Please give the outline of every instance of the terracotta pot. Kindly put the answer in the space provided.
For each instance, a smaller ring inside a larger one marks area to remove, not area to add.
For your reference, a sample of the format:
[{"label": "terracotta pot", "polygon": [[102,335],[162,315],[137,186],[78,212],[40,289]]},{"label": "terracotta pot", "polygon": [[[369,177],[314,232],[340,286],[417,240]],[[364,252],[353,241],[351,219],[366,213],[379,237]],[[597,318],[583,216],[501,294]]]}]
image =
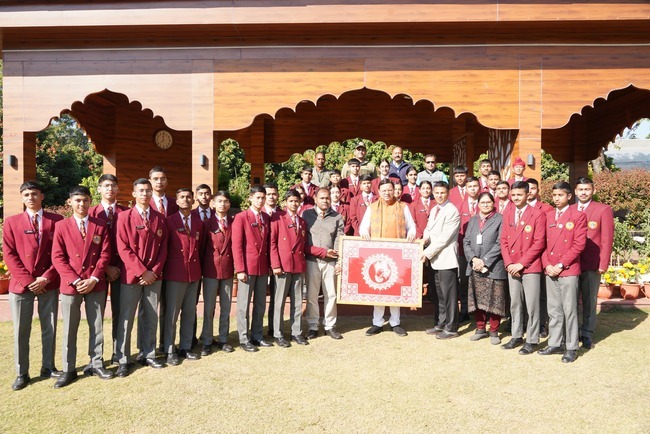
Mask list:
[{"label": "terracotta pot", "polygon": [[637,284],[625,283],[621,285],[620,290],[622,298],[627,299],[634,299],[639,298],[640,294],[641,285]]},{"label": "terracotta pot", "polygon": [[9,285],[10,281],[10,279],[0,279],[0,294],[7,294],[8,292]]},{"label": "terracotta pot", "polygon": [[598,294],[598,298],[603,299],[609,299],[612,297],[613,293],[613,289],[614,289],[612,284],[600,284],[599,287]]}]

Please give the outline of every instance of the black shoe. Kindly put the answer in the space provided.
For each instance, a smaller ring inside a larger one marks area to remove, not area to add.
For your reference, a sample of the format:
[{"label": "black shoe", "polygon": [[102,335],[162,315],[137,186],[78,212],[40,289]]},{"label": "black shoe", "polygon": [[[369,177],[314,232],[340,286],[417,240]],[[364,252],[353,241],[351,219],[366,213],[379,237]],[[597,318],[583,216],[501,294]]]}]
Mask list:
[{"label": "black shoe", "polygon": [[128,364],[119,364],[118,368],[115,375],[120,378],[124,378],[128,376],[130,373],[129,369]]},{"label": "black shoe", "polygon": [[227,353],[231,353],[234,352],[234,348],[230,345],[227,343],[217,343],[216,345],[218,349],[222,351]]},{"label": "black shoe", "polygon": [[460,335],[456,332],[454,332],[444,331],[436,335],[436,338],[441,340],[445,340],[455,338],[459,336]]},{"label": "black shoe", "polygon": [[243,350],[247,352],[256,352],[260,350],[250,342],[244,342],[246,343],[241,343],[240,345]]},{"label": "black shoe", "polygon": [[592,338],[584,337],[582,339],[582,347],[586,349],[593,349],[594,347],[594,345],[591,339]]},{"label": "black shoe", "polygon": [[252,340],[249,342],[258,347],[270,347],[274,346],[273,344],[267,341],[263,340],[259,341],[255,340]]},{"label": "black shoe", "polygon": [[[330,336],[333,339],[338,340],[343,339],[343,337],[340,332],[338,332],[335,328],[331,328],[331,329],[325,331],[326,335]],[[308,338],[311,339],[309,336],[308,334]]]},{"label": "black shoe", "polygon": [[30,380],[30,378],[28,374],[24,374],[16,377],[15,381],[12,385],[12,390],[17,391],[23,389],[29,384]]},{"label": "black shoe", "polygon": [[203,345],[201,352],[201,356],[207,356],[211,354],[212,352],[212,346],[210,345]]},{"label": "black shoe", "polygon": [[268,337],[272,338],[274,337],[274,333],[273,329],[269,328],[267,334]]},{"label": "black shoe", "polygon": [[316,339],[318,336],[318,330],[312,330],[310,329],[307,334],[307,339],[312,340],[312,339]]},{"label": "black shoe", "polygon": [[309,345],[309,342],[301,335],[293,335],[291,338],[291,340],[296,342],[299,345]]},{"label": "black shoe", "polygon": [[444,330],[443,328],[436,326],[435,327],[426,329],[425,332],[426,334],[431,335],[436,335],[443,332]]},{"label": "black shoe", "polygon": [[562,361],[564,363],[571,363],[575,361],[577,357],[577,351],[575,350],[568,350],[563,354]]},{"label": "black shoe", "polygon": [[276,338],[275,341],[278,346],[282,348],[287,348],[291,347],[291,343],[285,338],[283,337],[279,337],[281,338]]},{"label": "black shoe", "polygon": [[72,372],[67,372],[60,376],[57,380],[53,387],[58,389],[66,386],[72,383],[78,376],[76,371],[70,371]]},{"label": "black shoe", "polygon": [[367,336],[371,336],[376,335],[382,332],[384,328],[377,326],[374,325],[368,329],[365,334]]},{"label": "black shoe", "polygon": [[97,376],[101,379],[112,379],[114,376],[113,372],[108,370],[103,367],[98,367],[96,368],[92,367],[89,374],[86,375]]},{"label": "black shoe", "polygon": [[521,338],[512,338],[509,342],[501,346],[502,349],[513,349],[523,344],[523,339]]},{"label": "black shoe", "polygon": [[547,346],[548,347],[542,349],[538,351],[538,354],[543,355],[561,354],[564,352],[562,348],[563,347],[559,347]]},{"label": "black shoe", "polygon": [[407,336],[408,334],[404,328],[399,325],[398,325],[391,328],[394,333],[401,337]]},{"label": "black shoe", "polygon": [[543,325],[540,329],[539,337],[542,338],[546,338],[548,337],[548,333],[546,327],[544,326]]},{"label": "black shoe", "polygon": [[182,349],[178,350],[178,356],[182,358],[184,358],[188,360],[197,360],[200,358],[198,354],[185,349]]},{"label": "black shoe", "polygon": [[198,341],[197,337],[193,337],[191,345],[191,348],[193,348],[197,346],[198,345]]},{"label": "black shoe", "polygon": [[63,375],[63,372],[56,369],[56,368],[52,369],[46,368],[41,368],[40,373],[40,377],[45,378],[58,378]]},{"label": "black shoe", "polygon": [[144,366],[149,366],[155,369],[160,369],[164,367],[164,363],[163,363],[159,361],[155,358],[142,358],[144,359],[140,359],[140,363]]},{"label": "black shoe", "polygon": [[179,356],[175,353],[169,353],[167,356],[167,364],[171,366],[177,366],[180,364],[180,360]]},{"label": "black shoe", "polygon": [[535,348],[538,344],[526,343],[525,343],[522,348],[518,351],[518,354],[523,355],[527,355],[531,354],[535,352]]}]

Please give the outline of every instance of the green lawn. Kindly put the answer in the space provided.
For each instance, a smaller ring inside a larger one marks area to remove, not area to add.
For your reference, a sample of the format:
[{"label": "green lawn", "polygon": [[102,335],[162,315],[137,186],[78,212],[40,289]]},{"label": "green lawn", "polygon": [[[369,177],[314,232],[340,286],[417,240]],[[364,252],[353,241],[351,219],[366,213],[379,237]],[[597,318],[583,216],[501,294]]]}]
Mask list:
[{"label": "green lawn", "polygon": [[[54,380],[37,380],[21,391],[12,393],[10,386],[14,379],[12,324],[0,322],[1,375],[0,432],[201,432],[450,432],[650,432],[648,364],[650,357],[650,322],[646,311],[624,310],[599,313],[595,350],[580,352],[577,362],[567,365],[560,363],[561,356],[522,356],[489,344],[488,340],[469,342],[473,327],[463,326],[460,338],[441,342],[423,332],[430,320],[403,312],[403,324],[410,336],[401,338],[388,331],[370,338],[363,335],[370,322],[370,308],[368,317],[340,317],[339,328],[345,335],[341,342],[322,336],[306,347],[270,348],[251,354],[238,349],[233,354],[215,353],[198,361],[186,361],[179,366],[162,369],[140,368],[125,379],[102,380],[83,377],[62,390],[53,389]],[[87,330],[82,322],[78,367],[86,363]],[[31,375],[36,376],[40,367],[40,345],[33,345]],[[37,342],[38,323],[34,324],[32,339]],[[60,369],[60,346],[57,350],[57,365]],[[236,334],[229,336],[233,344]]]}]

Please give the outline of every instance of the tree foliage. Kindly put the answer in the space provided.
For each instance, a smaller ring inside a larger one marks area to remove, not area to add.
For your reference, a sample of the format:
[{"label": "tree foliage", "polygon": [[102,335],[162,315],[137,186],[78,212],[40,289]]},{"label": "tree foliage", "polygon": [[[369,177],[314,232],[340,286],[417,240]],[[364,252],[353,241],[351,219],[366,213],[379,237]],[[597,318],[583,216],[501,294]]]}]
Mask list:
[{"label": "tree foliage", "polygon": [[50,126],[36,135],[36,151],[37,179],[43,186],[45,196],[44,205],[49,206],[62,205],[67,199],[70,188],[81,183],[86,177],[97,176],[101,173],[103,160],[101,156],[95,152],[91,143],[72,117],[65,115],[59,119],[52,121]]},{"label": "tree foliage", "polygon": [[629,170],[616,172],[603,172],[594,175],[594,180],[597,200],[607,204],[612,207],[615,212],[618,211],[628,210],[627,220],[631,226],[635,227],[643,223],[644,214],[648,206],[647,192],[650,191],[650,172],[640,169]]}]

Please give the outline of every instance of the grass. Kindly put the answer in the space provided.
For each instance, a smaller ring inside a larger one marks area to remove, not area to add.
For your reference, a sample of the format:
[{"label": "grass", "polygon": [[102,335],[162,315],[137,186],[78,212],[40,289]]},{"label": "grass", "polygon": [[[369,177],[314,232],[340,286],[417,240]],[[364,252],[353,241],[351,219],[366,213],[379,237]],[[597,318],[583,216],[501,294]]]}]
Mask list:
[{"label": "grass", "polygon": [[[185,361],[179,366],[156,370],[142,367],[126,378],[103,381],[95,377],[81,378],[63,390],[52,389],[54,380],[37,380],[18,393],[9,388],[14,379],[12,324],[0,322],[0,348],[5,356],[0,361],[0,432],[152,432],[164,430],[191,432],[351,432],[650,432],[648,364],[650,353],[650,323],[647,312],[639,310],[606,311],[599,314],[595,350],[580,350],[577,362],[567,365],[560,363],[561,356],[522,356],[489,344],[488,340],[469,342],[473,327],[462,326],[460,338],[440,342],[422,331],[431,325],[429,318],[403,314],[402,323],[410,334],[403,339],[387,331],[371,338],[363,335],[372,320],[368,317],[340,317],[339,328],[344,334],[342,342],[321,336],[307,347],[271,348],[252,354],[237,349],[232,355],[218,352],[197,361]],[[79,369],[86,361],[87,330],[82,322],[79,340]],[[36,376],[40,367],[40,345],[32,345],[31,374]],[[34,324],[32,340],[38,342],[38,323]],[[61,367],[59,346],[57,350],[57,366]],[[233,330],[231,343],[237,338]]]}]

